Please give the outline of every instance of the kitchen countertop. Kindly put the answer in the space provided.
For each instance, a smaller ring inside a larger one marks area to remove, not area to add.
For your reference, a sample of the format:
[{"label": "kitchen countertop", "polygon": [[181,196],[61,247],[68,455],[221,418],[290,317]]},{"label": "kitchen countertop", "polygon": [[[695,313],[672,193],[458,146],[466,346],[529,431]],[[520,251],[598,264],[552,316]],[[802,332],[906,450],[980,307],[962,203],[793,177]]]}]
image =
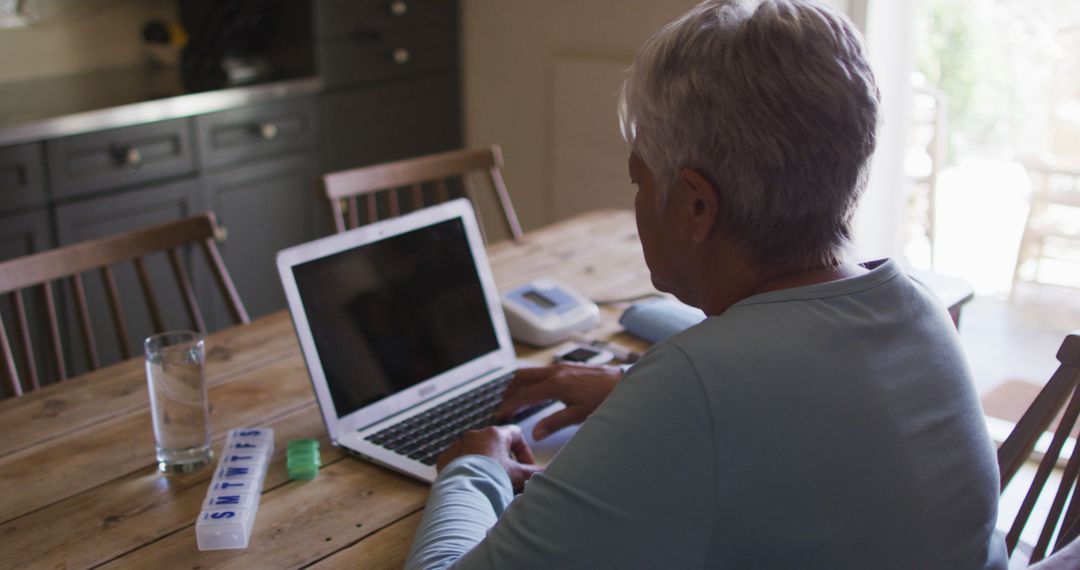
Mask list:
[{"label": "kitchen countertop", "polygon": [[292,97],[320,93],[323,82],[317,77],[285,78],[247,85],[190,93],[186,91],[176,69],[157,69],[142,66],[107,69],[89,72],[0,84],[0,147],[158,121],[191,116]]}]

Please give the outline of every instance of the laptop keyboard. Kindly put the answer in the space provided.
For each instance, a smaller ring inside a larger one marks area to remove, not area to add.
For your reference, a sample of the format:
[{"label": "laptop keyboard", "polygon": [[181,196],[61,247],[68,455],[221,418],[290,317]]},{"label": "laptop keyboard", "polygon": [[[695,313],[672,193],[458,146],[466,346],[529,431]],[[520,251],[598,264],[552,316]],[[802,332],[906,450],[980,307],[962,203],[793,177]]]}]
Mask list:
[{"label": "laptop keyboard", "polygon": [[[509,373],[415,416],[409,418],[366,437],[365,440],[428,465],[434,465],[438,456],[465,431],[484,427],[495,424],[492,415],[501,404],[502,395],[513,373]],[[517,423],[531,416],[551,403],[547,402],[522,410],[505,423]]]}]

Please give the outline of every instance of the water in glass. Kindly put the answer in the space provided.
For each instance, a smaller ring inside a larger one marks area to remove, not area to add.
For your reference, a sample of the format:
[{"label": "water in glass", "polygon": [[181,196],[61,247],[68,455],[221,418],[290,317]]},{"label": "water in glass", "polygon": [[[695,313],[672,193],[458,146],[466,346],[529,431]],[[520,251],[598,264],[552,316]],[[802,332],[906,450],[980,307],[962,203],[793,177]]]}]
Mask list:
[{"label": "water in glass", "polygon": [[158,467],[162,472],[192,472],[208,464],[212,458],[210,439],[207,392],[204,374],[204,338],[196,332],[170,332],[148,337],[145,344],[146,366],[156,444]]}]

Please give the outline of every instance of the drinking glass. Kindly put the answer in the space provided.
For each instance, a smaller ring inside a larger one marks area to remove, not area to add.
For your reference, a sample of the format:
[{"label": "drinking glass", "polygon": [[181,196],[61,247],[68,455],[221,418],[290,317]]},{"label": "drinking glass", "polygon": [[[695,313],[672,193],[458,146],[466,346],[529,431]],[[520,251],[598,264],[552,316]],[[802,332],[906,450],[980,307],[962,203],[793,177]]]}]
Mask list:
[{"label": "drinking glass", "polygon": [[188,473],[195,471],[210,463],[212,456],[210,437],[207,390],[204,372],[205,339],[201,334],[188,331],[175,331],[152,335],[145,340],[146,369],[156,444],[156,456],[159,470],[163,472]]}]

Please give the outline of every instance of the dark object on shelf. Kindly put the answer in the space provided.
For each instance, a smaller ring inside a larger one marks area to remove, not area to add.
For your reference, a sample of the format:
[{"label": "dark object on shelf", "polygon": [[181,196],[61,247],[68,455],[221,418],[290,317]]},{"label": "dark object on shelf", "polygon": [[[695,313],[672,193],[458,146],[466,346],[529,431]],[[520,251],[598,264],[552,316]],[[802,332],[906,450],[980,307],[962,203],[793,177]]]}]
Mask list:
[{"label": "dark object on shelf", "polygon": [[190,90],[204,90],[255,82],[281,76],[310,75],[315,70],[311,55],[310,4],[302,1],[274,0],[181,0],[180,5],[181,22],[191,37],[182,54],[182,73],[185,86]]}]

